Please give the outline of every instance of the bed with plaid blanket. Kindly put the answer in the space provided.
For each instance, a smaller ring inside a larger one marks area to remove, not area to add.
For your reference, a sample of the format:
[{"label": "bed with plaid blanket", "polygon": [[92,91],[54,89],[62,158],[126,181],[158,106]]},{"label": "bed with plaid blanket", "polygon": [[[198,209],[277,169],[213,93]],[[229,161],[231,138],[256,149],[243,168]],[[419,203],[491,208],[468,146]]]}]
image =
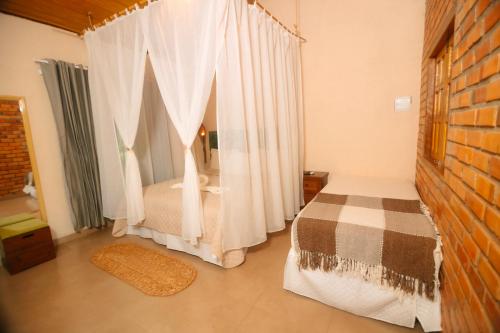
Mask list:
[{"label": "bed with plaid blanket", "polygon": [[332,271],[354,275],[383,286],[388,286],[405,294],[413,295],[417,293],[432,300],[439,285],[438,278],[439,265],[435,261],[435,251],[440,251],[439,236],[431,220],[426,214],[420,200],[409,200],[352,195],[343,195],[327,193],[320,193],[306,207],[297,218],[294,224],[293,238],[295,250],[297,252],[299,269]]}]

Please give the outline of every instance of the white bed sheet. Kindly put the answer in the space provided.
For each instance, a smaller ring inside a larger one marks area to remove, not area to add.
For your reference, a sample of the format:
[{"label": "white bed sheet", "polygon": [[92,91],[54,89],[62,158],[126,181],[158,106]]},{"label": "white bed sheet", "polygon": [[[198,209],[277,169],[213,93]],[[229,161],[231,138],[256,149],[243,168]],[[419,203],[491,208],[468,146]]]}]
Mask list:
[{"label": "white bed sheet", "polygon": [[[126,234],[130,234],[152,239],[156,242],[165,245],[170,249],[181,251],[197,256],[208,262],[227,268],[236,267],[245,261],[246,248],[233,250],[222,253],[221,248],[220,220],[219,215],[220,195],[202,189],[201,195],[204,218],[203,229],[203,236],[195,247],[182,239],[182,189],[173,185],[182,183],[182,178],[178,178],[143,187],[146,220],[137,225],[129,225],[125,219],[115,220],[113,228],[113,234],[116,238]],[[208,180],[207,186],[219,187],[219,178],[217,170],[204,170]]]},{"label": "white bed sheet", "polygon": [[[301,295],[312,298],[321,302],[355,314],[380,320],[407,327],[414,327],[415,319],[418,318],[424,331],[441,331],[440,296],[439,290],[436,291],[436,298],[433,302],[417,294],[413,296],[402,295],[389,288],[381,288],[358,277],[346,276],[341,276],[334,272],[299,270],[297,264],[297,255],[294,247],[293,236],[295,232],[296,222],[300,216],[300,212],[292,225],[292,233],[291,248],[286,261],[284,277],[284,288]],[[327,193],[358,195],[406,199],[421,199],[413,183],[408,181],[332,175],[328,185],[320,192]]]},{"label": "white bed sheet", "polygon": [[229,251],[225,253],[222,260],[213,254],[211,246],[209,244],[200,242],[197,246],[194,246],[182,239],[182,237],[157,231],[146,227],[128,226],[127,229],[127,234],[132,235],[136,235],[145,238],[149,238],[159,244],[164,245],[169,249],[184,252],[198,257],[207,262],[226,268],[232,268],[244,263],[246,252],[246,248],[244,249]]}]

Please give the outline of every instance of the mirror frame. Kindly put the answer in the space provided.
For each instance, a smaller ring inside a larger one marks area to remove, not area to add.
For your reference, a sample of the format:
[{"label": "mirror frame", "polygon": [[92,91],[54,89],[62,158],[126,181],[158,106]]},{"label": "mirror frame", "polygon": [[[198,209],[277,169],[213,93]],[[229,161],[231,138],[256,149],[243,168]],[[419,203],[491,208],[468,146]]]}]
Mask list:
[{"label": "mirror frame", "polygon": [[18,105],[19,112],[21,113],[25,135],[31,166],[32,171],[35,183],[35,187],[37,192],[37,199],[39,208],[39,212],[41,220],[47,222],[47,218],[45,205],[40,177],[39,172],[36,161],[36,156],[33,144],[33,140],[31,130],[28,111],[24,97],[4,95],[0,95],[0,100],[17,101]]}]

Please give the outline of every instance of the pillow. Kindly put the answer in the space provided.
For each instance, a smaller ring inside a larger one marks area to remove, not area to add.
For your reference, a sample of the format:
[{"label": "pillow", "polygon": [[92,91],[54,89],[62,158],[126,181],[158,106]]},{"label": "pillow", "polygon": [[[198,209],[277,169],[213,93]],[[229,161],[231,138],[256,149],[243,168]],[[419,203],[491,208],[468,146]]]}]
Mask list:
[{"label": "pillow", "polygon": [[210,168],[215,170],[219,170],[219,156],[218,149],[211,149],[210,154]]}]

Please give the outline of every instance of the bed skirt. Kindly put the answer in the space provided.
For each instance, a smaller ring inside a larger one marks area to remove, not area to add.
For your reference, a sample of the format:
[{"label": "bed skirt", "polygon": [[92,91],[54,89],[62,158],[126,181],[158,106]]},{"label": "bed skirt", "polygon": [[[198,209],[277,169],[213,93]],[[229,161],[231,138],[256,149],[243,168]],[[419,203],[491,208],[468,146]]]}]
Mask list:
[{"label": "bed skirt", "polygon": [[284,289],[319,301],[330,306],[359,315],[407,327],[413,328],[417,317],[425,332],[441,330],[440,296],[438,289],[436,293],[436,300],[432,301],[417,295],[413,297],[401,297],[391,289],[383,289],[356,277],[340,276],[333,272],[324,272],[320,270],[313,271],[309,270],[299,270],[297,264],[297,256],[294,249],[290,249],[285,267],[284,280]]},{"label": "bed skirt", "polygon": [[132,226],[128,225],[126,234],[131,235],[136,235],[145,238],[149,238],[160,244],[165,245],[168,249],[185,252],[198,257],[207,262],[226,268],[233,268],[243,263],[245,259],[246,249],[232,250],[225,253],[223,260],[221,260],[212,254],[211,247],[209,244],[201,242],[195,247],[178,236],[159,232],[155,230],[143,227]]}]

